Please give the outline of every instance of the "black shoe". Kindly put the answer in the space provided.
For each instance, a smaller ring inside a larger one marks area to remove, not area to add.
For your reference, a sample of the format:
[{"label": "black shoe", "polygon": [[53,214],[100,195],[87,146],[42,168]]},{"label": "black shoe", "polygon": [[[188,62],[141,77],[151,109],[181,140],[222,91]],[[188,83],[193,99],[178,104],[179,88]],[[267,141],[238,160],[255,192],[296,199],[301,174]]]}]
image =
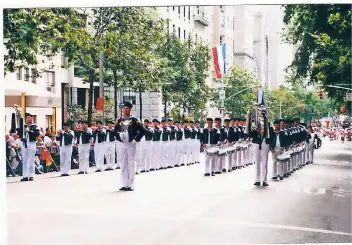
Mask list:
[{"label": "black shoe", "polygon": [[61,177],[68,177],[70,175],[68,174],[61,174]]},{"label": "black shoe", "polygon": [[176,164],[175,167],[180,167],[180,165]]},{"label": "black shoe", "polygon": [[283,180],[283,177],[280,177],[280,180]]},{"label": "black shoe", "polygon": [[153,168],[151,169],[149,170],[151,171],[155,171],[155,169]]},{"label": "black shoe", "polygon": [[126,191],[127,189],[127,187],[122,187],[118,190],[122,191]]},{"label": "black shoe", "polygon": [[101,170],[97,170],[94,172],[101,172]]},{"label": "black shoe", "polygon": [[163,167],[159,167],[159,170],[165,169]]},{"label": "black shoe", "polygon": [[232,170],[236,170],[236,167],[232,167]]},{"label": "black shoe", "polygon": [[105,169],[105,171],[112,171],[114,169],[110,168],[106,168],[108,169]]},{"label": "black shoe", "polygon": [[190,166],[190,164],[188,163],[185,165]]},{"label": "black shoe", "polygon": [[33,177],[29,177],[28,181],[33,181],[35,179]]},{"label": "black shoe", "polygon": [[137,172],[134,174],[138,175],[140,173]]},{"label": "black shoe", "polygon": [[263,182],[263,185],[261,186],[269,186],[267,182]]},{"label": "black shoe", "polygon": [[230,169],[226,172],[232,172],[232,169]]},{"label": "black shoe", "polygon": [[23,178],[19,181],[24,182],[28,181],[30,180],[26,177],[24,178]]},{"label": "black shoe", "polygon": [[226,169],[222,169],[223,174],[224,173],[228,171]]},{"label": "black shoe", "polygon": [[84,173],[85,172],[81,171],[77,173],[79,174],[77,175],[84,174]]},{"label": "black shoe", "polygon": [[127,191],[133,191],[135,190],[131,187],[127,187],[126,190]]},{"label": "black shoe", "polygon": [[277,177],[272,177],[272,180],[277,180]]},{"label": "black shoe", "polygon": [[117,169],[122,169],[119,167],[119,166],[115,168]]},{"label": "black shoe", "polygon": [[205,173],[204,176],[210,176],[210,173]]},{"label": "black shoe", "polygon": [[243,166],[239,166],[238,169],[241,169],[242,167]]},{"label": "black shoe", "polygon": [[215,176],[215,173],[213,171],[211,175],[214,176]]},{"label": "black shoe", "polygon": [[84,171],[84,174],[88,174],[87,170],[85,173]]},{"label": "black shoe", "polygon": [[146,171],[145,170],[141,170],[141,173],[145,173]]},{"label": "black shoe", "polygon": [[174,168],[172,166],[168,166],[167,168]]},{"label": "black shoe", "polygon": [[179,166],[185,166],[185,164],[183,163]]},{"label": "black shoe", "polygon": [[222,174],[220,173],[222,172],[219,171],[215,172],[215,174]]},{"label": "black shoe", "polygon": [[260,182],[255,182],[254,185],[256,186],[260,186]]}]

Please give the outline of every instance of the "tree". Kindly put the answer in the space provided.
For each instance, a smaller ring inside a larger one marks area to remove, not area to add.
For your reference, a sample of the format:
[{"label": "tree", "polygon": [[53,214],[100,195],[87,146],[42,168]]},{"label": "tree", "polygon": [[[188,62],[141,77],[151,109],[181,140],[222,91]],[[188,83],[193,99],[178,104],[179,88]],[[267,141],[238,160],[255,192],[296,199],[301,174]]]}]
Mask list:
[{"label": "tree", "polygon": [[72,126],[74,122],[85,120],[87,119],[87,114],[86,110],[85,110],[79,105],[71,105],[69,106],[68,107],[67,116],[67,120],[71,125]]},{"label": "tree", "polygon": [[293,63],[288,67],[287,71],[289,74],[288,80],[294,84],[303,84],[308,82],[310,84],[321,83],[330,97],[336,97],[341,103],[345,91],[327,87],[328,84],[350,84],[351,78],[351,19],[351,6],[347,4],[302,4],[298,5],[285,5],[285,10],[284,19],[285,27],[284,40],[288,43],[295,45],[297,51]]},{"label": "tree", "polygon": [[[254,88],[246,90],[234,96],[233,95],[244,89],[256,86],[257,84],[259,87],[259,81],[254,78],[253,74],[252,74],[246,70],[241,68],[237,64],[229,72],[224,79],[225,93],[227,98],[224,104],[226,111],[230,112],[234,116],[240,116],[244,117],[246,114],[248,109],[252,107],[256,100],[256,95],[254,91]],[[218,102],[218,106],[220,106],[220,102]]]},{"label": "tree", "polygon": [[33,8],[31,9],[4,9],[4,14],[3,18],[4,22],[4,44],[7,51],[4,56],[4,69],[5,75],[9,72],[14,72],[17,66],[36,66],[39,62],[37,58],[39,54],[50,57],[56,55],[64,45],[72,40],[66,38],[68,34],[84,26],[85,22],[81,14],[74,9],[70,8],[51,8],[43,9]]}]

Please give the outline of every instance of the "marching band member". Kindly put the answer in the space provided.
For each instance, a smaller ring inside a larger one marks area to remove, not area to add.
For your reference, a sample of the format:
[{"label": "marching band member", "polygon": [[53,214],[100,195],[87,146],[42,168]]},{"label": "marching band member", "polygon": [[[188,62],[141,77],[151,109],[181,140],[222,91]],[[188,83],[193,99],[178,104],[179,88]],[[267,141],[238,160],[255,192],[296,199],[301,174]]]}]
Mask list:
[{"label": "marching band member", "polygon": [[308,158],[309,156],[308,160],[310,164],[314,162],[314,155],[315,141],[316,141],[318,137],[317,136],[314,132],[312,126],[308,126],[308,132],[310,136],[309,139],[309,151],[308,151],[309,153]]},{"label": "marching band member", "polygon": [[79,131],[77,131],[76,135],[79,154],[79,173],[77,174],[88,174],[89,164],[89,160],[90,146],[92,138],[92,133],[90,129],[89,130],[87,121],[83,121],[79,127]]},{"label": "marching band member", "polygon": [[162,125],[162,141],[161,148],[160,150],[162,155],[159,170],[168,168],[169,166],[169,152],[170,142],[169,140],[170,130],[167,125],[165,119],[162,119],[161,123]]},{"label": "marching band member", "polygon": [[69,176],[69,171],[71,168],[72,145],[73,143],[74,137],[74,133],[70,129],[70,127],[68,123],[63,123],[63,127],[64,131],[59,131],[57,136],[56,137],[56,141],[59,142],[60,150],[60,168],[61,176]]},{"label": "marching band member", "polygon": [[215,176],[215,165],[217,160],[214,155],[210,155],[208,151],[213,147],[221,143],[221,135],[219,130],[213,127],[213,119],[211,118],[207,118],[207,127],[203,129],[203,132],[201,138],[201,143],[204,150],[205,164],[205,172],[204,176],[210,176],[210,171],[212,176]]},{"label": "marching band member", "polygon": [[188,125],[188,120],[184,120],[183,123],[183,145],[184,159],[182,162],[181,166],[184,166],[185,164],[188,166],[190,165],[192,158],[192,154],[191,156],[192,150],[192,144],[191,139],[192,131],[190,127]]},{"label": "marching band member", "polygon": [[[257,100],[255,106],[252,110],[248,110],[246,123],[247,122],[245,134],[252,139],[252,146],[255,153],[256,173],[256,180],[254,184],[256,186],[260,186],[262,182],[262,186],[268,186],[267,179],[267,168],[269,148],[271,138],[270,133],[268,121],[266,115],[266,108],[264,102],[264,96],[262,90],[259,89],[257,95]],[[254,125],[253,120],[256,120],[255,124]]]},{"label": "marching band member", "polygon": [[119,190],[126,191],[133,191],[134,185],[135,166],[136,152],[136,145],[141,139],[144,135],[144,129],[141,123],[139,123],[137,119],[131,115],[132,104],[128,102],[123,102],[122,109],[122,117],[118,120],[115,131],[117,140],[123,143],[121,152],[123,157],[121,169],[121,178],[122,186]]},{"label": "marching band member", "polygon": [[175,122],[176,136],[176,163],[175,167],[180,167],[182,163],[183,157],[183,131],[181,127],[180,122],[176,121],[178,122]]},{"label": "marching band member", "polygon": [[140,164],[142,169],[141,172],[149,172],[151,166],[152,152],[152,147],[153,131],[152,127],[150,125],[151,122],[147,119],[145,119],[144,122],[144,136],[142,139],[140,144],[142,147],[141,155],[140,160]]},{"label": "marching band member", "polygon": [[271,139],[270,149],[272,153],[273,165],[273,175],[272,179],[275,180],[279,179],[282,180],[284,176],[283,165],[279,163],[279,161],[277,157],[284,152],[284,148],[286,147],[286,135],[284,130],[280,128],[280,122],[283,121],[282,119],[280,120],[275,120],[274,123],[273,130],[271,133]]},{"label": "marching band member", "polygon": [[[228,153],[227,158],[225,154],[223,161],[222,172],[231,172],[232,170],[231,162],[229,160],[230,155],[233,155]],[[227,146],[229,142],[228,141],[230,126],[230,119],[226,118],[225,120],[224,118],[224,127],[223,125],[224,131],[224,138],[226,138],[224,142],[226,146]],[[226,158],[228,163],[227,165],[228,167],[226,170]]]},{"label": "marching band member", "polygon": [[169,164],[168,168],[172,168],[176,166],[177,165],[176,158],[177,150],[176,131],[177,130],[172,118],[169,118],[168,121],[168,126],[170,130],[169,140],[170,138],[169,147]]},{"label": "marching band member", "polygon": [[243,123],[244,120],[242,118],[238,118],[238,127],[240,134],[240,141],[242,145],[242,146],[240,153],[239,165],[239,169],[247,167],[246,166],[246,160],[245,151],[246,147],[242,147],[245,146],[246,145],[246,141],[245,130]]},{"label": "marching band member", "polygon": [[154,171],[154,170],[158,169],[158,165],[162,160],[161,155],[162,157],[161,149],[160,151],[161,142],[161,138],[162,130],[159,126],[159,122],[157,119],[153,119],[153,121],[152,121],[154,125],[153,129],[153,133],[152,152],[153,152],[152,159],[151,167],[150,171]]},{"label": "marching band member", "polygon": [[24,138],[20,139],[23,143],[24,147],[22,147],[22,159],[23,163],[22,168],[22,174],[23,178],[21,179],[22,183],[24,181],[33,181],[33,179],[35,172],[35,161],[36,145],[37,137],[39,137],[40,133],[40,129],[33,121],[32,115],[29,113],[25,114],[26,118],[25,119],[26,123],[24,126]]},{"label": "marching band member", "polygon": [[115,124],[112,120],[108,121],[108,126],[105,132],[106,132],[105,155],[107,166],[108,167],[104,170],[106,171],[110,171],[114,170],[115,161],[116,143],[116,137],[114,127]]},{"label": "marching band member", "polygon": [[[227,134],[226,136],[225,128],[221,126],[221,119],[219,118],[215,118],[215,127],[220,135],[221,146],[223,146],[226,142]],[[225,165],[225,155],[221,155],[220,157],[219,154],[216,158],[216,165],[215,174],[220,174],[223,172],[221,171],[226,172]]]},{"label": "marching band member", "polygon": [[200,154],[201,142],[202,128],[200,128],[200,123],[198,122],[197,121],[195,127],[197,132],[196,135],[196,144],[195,159],[195,163],[200,163]]},{"label": "marching band member", "polygon": [[198,132],[199,131],[195,128],[194,121],[191,120],[190,123],[191,137],[190,145],[191,151],[191,156],[190,165],[196,163],[195,158],[197,147],[198,146],[196,136]]},{"label": "marching band member", "polygon": [[[232,118],[230,122],[230,125],[228,135],[228,143],[231,145],[233,145],[237,143],[239,139],[239,136],[238,129],[235,125],[235,118]],[[237,169],[237,164],[236,166],[237,160],[237,151],[232,152],[234,153],[229,153],[228,156],[228,172],[230,172]]]},{"label": "marching band member", "polygon": [[97,169],[95,172],[100,172],[104,171],[104,158],[106,150],[106,143],[105,145],[106,139],[106,133],[102,125],[103,125],[102,121],[98,120],[96,123],[96,128],[93,128],[93,135],[94,151],[95,165]]}]

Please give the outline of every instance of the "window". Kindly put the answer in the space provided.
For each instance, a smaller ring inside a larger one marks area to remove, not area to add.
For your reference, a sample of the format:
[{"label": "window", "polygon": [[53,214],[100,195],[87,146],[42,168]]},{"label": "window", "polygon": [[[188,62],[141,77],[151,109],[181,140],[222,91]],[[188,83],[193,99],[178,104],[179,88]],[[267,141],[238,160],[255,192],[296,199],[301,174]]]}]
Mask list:
[{"label": "window", "polygon": [[31,75],[32,81],[31,82],[35,84],[36,84],[37,73],[36,69],[33,69],[32,67],[31,71],[32,77]]},{"label": "window", "polygon": [[222,34],[220,37],[220,43],[222,43],[226,40],[224,40],[225,38]]},{"label": "window", "polygon": [[184,30],[184,40],[186,40],[186,30]]},{"label": "window", "polygon": [[173,6],[173,11],[175,11],[175,6]]},{"label": "window", "polygon": [[63,54],[61,57],[61,68],[67,68],[68,64],[68,60]]},{"label": "window", "polygon": [[24,79],[25,81],[29,81],[29,68],[25,68],[25,72]]},{"label": "window", "polygon": [[46,124],[46,128],[51,128],[52,126],[52,115],[47,115],[45,116]]},{"label": "window", "polygon": [[53,92],[54,92],[55,86],[55,72],[47,71],[46,72],[46,76],[45,74],[46,82],[46,87],[48,91]]},{"label": "window", "polygon": [[191,18],[191,13],[190,6],[188,8],[188,17],[189,21],[191,19],[190,16]]},{"label": "window", "polygon": [[234,25],[235,27],[235,18],[233,18],[233,30],[235,30]]},{"label": "window", "polygon": [[223,9],[223,5],[220,5],[220,9]]},{"label": "window", "polygon": [[195,34],[195,41],[197,44],[198,40],[198,36],[199,35]]},{"label": "window", "polygon": [[178,14],[180,14],[181,10],[179,5],[178,10]]},{"label": "window", "polygon": [[186,6],[184,6],[183,10],[184,8],[184,17],[186,17]]},{"label": "window", "polygon": [[132,89],[128,88],[128,89],[123,90],[123,101],[127,101],[133,104],[134,106],[136,103],[136,95],[134,91]]},{"label": "window", "polygon": [[221,18],[221,27],[224,28],[225,28],[225,18],[223,15]]},{"label": "window", "polygon": [[181,29],[182,28],[178,27],[178,37],[181,38]]},{"label": "window", "polygon": [[16,71],[17,80],[22,80],[22,67],[17,67],[17,73]]}]

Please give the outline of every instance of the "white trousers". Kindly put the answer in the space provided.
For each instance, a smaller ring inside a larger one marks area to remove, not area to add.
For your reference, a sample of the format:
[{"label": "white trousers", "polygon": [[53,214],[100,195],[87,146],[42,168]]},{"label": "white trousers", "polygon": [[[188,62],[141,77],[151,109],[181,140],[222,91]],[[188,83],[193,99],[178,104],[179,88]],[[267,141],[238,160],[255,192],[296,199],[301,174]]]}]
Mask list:
[{"label": "white trousers", "polygon": [[113,168],[115,164],[115,159],[116,143],[114,142],[105,142],[105,155],[104,153],[106,160],[107,164],[107,168],[113,169]]},{"label": "white trousers", "polygon": [[272,151],[273,167],[273,177],[283,177],[284,171],[284,164],[286,163],[282,163],[278,160],[277,156],[283,152],[281,149],[275,148],[273,152]]},{"label": "white trousers", "polygon": [[23,161],[22,172],[23,179],[24,178],[34,177],[35,171],[35,159],[36,147],[36,143],[34,142],[30,143],[27,143],[27,148],[23,147],[22,150],[22,157]]},{"label": "white trousers", "polygon": [[103,141],[102,143],[95,143],[94,147],[95,165],[97,169],[103,171],[104,169],[104,157],[106,150],[106,145]]},{"label": "white trousers", "polygon": [[206,174],[210,174],[211,172],[215,172],[215,164],[216,160],[215,156],[210,156],[207,154],[207,150],[216,145],[213,145],[207,144],[205,148],[204,149],[205,166],[205,172]]},{"label": "white trousers", "polygon": [[309,147],[309,162],[313,163],[314,161],[314,153],[315,147],[314,149],[314,144],[310,144]]},{"label": "white trousers", "polygon": [[190,139],[186,139],[180,142],[183,142],[183,145],[181,147],[183,153],[182,158],[182,163],[187,164],[191,163],[192,161],[192,150],[193,145],[192,144],[192,140]]},{"label": "white trousers", "polygon": [[220,172],[224,169],[225,169],[226,164],[226,160],[227,156],[225,155],[220,155],[222,156],[217,156],[216,172]]},{"label": "white trousers", "polygon": [[256,182],[266,182],[267,180],[268,159],[269,147],[264,141],[261,146],[261,151],[259,148],[259,144],[257,144],[253,143],[252,146],[254,151],[256,164]]},{"label": "white trousers", "polygon": [[133,187],[134,182],[135,170],[136,147],[136,146],[129,142],[125,142],[121,145],[122,147],[121,151],[122,155],[121,178],[121,183],[122,187]]},{"label": "white trousers", "polygon": [[143,141],[137,144],[136,163],[136,172],[140,173],[140,170],[149,171],[151,165],[152,149],[152,141]]},{"label": "white trousers", "polygon": [[116,152],[116,162],[118,167],[121,167],[121,165],[123,157],[122,153],[123,143],[119,141],[117,141],[115,142]]},{"label": "white trousers", "polygon": [[168,162],[168,166],[174,166],[178,163],[176,162],[177,146],[178,142],[175,140],[169,142],[169,150],[168,148],[169,155]]},{"label": "white trousers", "polygon": [[89,168],[89,160],[90,148],[90,144],[80,144],[78,148],[79,154],[79,172],[87,172]]},{"label": "white trousers", "polygon": [[62,146],[60,149],[60,170],[61,174],[69,174],[69,172],[71,168],[71,163],[72,149],[72,145],[68,145],[70,146]]},{"label": "white trousers", "polygon": [[166,168],[165,167],[169,166],[169,156],[170,152],[169,154],[170,142],[168,141],[162,141],[161,144],[161,152],[162,156],[161,158],[160,167]]},{"label": "white trousers", "polygon": [[310,161],[309,158],[309,143],[305,142],[305,159],[306,163]]},{"label": "white trousers", "polygon": [[175,141],[175,162],[178,166],[179,165],[183,162],[181,162],[182,158],[182,140],[178,140],[180,141]]},{"label": "white trousers", "polygon": [[161,141],[153,141],[151,146],[152,150],[151,160],[151,164],[150,168],[152,169],[156,169],[159,168],[159,165],[162,160],[161,157],[162,156],[161,151]]}]

